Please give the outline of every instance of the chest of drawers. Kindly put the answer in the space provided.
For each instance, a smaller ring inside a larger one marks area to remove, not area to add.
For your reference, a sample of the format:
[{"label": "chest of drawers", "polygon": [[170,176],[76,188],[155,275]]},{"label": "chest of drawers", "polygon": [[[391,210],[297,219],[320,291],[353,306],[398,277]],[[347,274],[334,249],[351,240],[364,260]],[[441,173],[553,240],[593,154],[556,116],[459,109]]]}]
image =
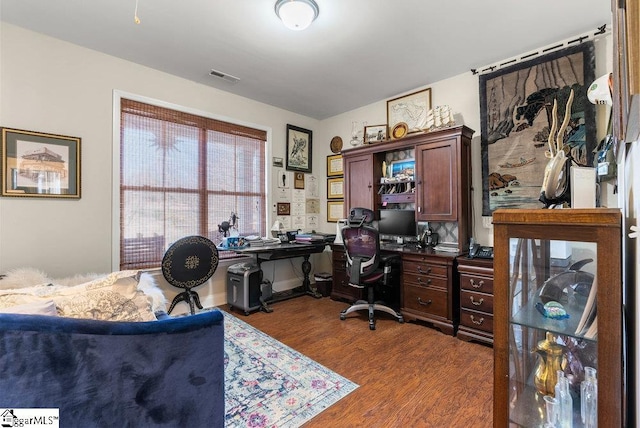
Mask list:
[{"label": "chest of drawers", "polygon": [[405,253],[402,256],[402,284],[401,311],[406,320],[418,320],[427,322],[447,334],[454,335],[457,322],[457,307],[458,303],[457,294],[453,288],[453,265],[454,257]]},{"label": "chest of drawers", "polygon": [[469,259],[463,256],[457,259],[457,269],[459,276],[460,298],[460,323],[458,328],[457,337],[463,340],[469,341],[473,340],[493,345],[493,259]]}]

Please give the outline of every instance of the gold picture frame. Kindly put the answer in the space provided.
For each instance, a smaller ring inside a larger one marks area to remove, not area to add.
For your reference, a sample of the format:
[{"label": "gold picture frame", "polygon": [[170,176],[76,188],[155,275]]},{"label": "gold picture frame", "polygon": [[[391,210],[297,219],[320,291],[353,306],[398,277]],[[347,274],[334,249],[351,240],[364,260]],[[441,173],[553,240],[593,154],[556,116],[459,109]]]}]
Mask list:
[{"label": "gold picture frame", "polygon": [[407,123],[408,133],[421,132],[426,126],[428,112],[432,107],[432,92],[430,87],[422,90],[398,97],[387,101],[387,123],[388,129],[392,129],[399,123]]},{"label": "gold picture frame", "polygon": [[327,156],[327,177],[339,176],[343,175],[344,171],[343,166],[343,158],[341,154],[337,154],[335,155],[331,155]]},{"label": "gold picture frame", "polygon": [[344,201],[342,200],[327,201],[327,222],[336,222],[344,217]]},{"label": "gold picture frame", "polygon": [[2,181],[1,196],[48,198],[81,199],[80,173],[80,160],[81,138],[16,129],[2,128],[2,132],[0,176]]},{"label": "gold picture frame", "polygon": [[327,179],[327,199],[340,199],[344,198],[344,180],[343,176],[338,178],[331,178]]}]

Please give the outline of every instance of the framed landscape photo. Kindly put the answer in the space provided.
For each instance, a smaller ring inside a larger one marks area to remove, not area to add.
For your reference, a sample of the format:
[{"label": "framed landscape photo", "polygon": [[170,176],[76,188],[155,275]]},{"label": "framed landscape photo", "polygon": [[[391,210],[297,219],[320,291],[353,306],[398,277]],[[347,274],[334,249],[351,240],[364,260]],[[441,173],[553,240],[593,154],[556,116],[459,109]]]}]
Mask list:
[{"label": "framed landscape photo", "polygon": [[338,178],[329,178],[327,181],[327,199],[340,199],[344,198],[344,180],[343,176]]},{"label": "framed landscape photo", "polygon": [[335,176],[339,176],[343,175],[343,157],[339,153],[335,155],[331,155],[327,156],[327,176],[330,177]]},{"label": "framed landscape photo", "polygon": [[371,144],[381,142],[387,140],[387,124],[382,124],[384,125],[365,126],[364,131],[364,144]]},{"label": "framed landscape photo", "polygon": [[311,173],[312,171],[312,131],[292,125],[287,124],[286,163],[286,168],[287,170]]},{"label": "framed landscape photo", "polygon": [[7,128],[2,128],[1,157],[1,163],[0,167],[2,184],[1,196],[80,199],[80,188],[80,162],[81,138]]},{"label": "framed landscape photo", "polygon": [[407,123],[408,133],[413,133],[422,131],[426,126],[428,113],[431,108],[431,88],[427,88],[422,90],[395,98],[387,101],[387,123],[388,129],[392,129],[399,123]]}]

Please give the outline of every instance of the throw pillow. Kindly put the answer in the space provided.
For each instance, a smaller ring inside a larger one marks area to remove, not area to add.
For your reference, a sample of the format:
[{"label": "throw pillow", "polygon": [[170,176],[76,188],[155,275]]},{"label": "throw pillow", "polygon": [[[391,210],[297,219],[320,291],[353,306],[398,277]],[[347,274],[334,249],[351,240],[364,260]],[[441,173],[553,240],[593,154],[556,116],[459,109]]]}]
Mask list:
[{"label": "throw pillow", "polygon": [[152,306],[152,298],[146,295],[138,289],[138,271],[119,271],[76,286],[68,287],[56,285],[50,286],[38,286],[29,288],[10,290],[0,290],[0,307],[7,307],[49,300],[54,300],[59,315],[68,317],[118,321],[151,321],[156,320]]},{"label": "throw pillow", "polygon": [[52,299],[45,301],[41,301],[29,303],[21,305],[13,306],[5,308],[0,308],[0,313],[27,314],[46,315],[53,316],[57,316],[57,310],[55,304]]}]

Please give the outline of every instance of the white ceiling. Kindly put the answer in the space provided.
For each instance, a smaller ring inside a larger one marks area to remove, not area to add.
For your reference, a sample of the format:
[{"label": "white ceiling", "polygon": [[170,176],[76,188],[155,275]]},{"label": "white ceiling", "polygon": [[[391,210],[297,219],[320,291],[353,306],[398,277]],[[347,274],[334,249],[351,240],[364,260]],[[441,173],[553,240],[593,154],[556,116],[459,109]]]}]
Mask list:
[{"label": "white ceiling", "polygon": [[[1,0],[0,7],[1,20],[216,88],[317,119],[323,119],[396,95],[590,31],[611,22],[610,0],[317,0],[320,10],[319,17],[307,30],[296,32],[286,29],[274,14],[275,0],[138,0],[139,25],[134,23],[135,0]],[[211,68],[241,78],[233,84],[209,75]]]}]

